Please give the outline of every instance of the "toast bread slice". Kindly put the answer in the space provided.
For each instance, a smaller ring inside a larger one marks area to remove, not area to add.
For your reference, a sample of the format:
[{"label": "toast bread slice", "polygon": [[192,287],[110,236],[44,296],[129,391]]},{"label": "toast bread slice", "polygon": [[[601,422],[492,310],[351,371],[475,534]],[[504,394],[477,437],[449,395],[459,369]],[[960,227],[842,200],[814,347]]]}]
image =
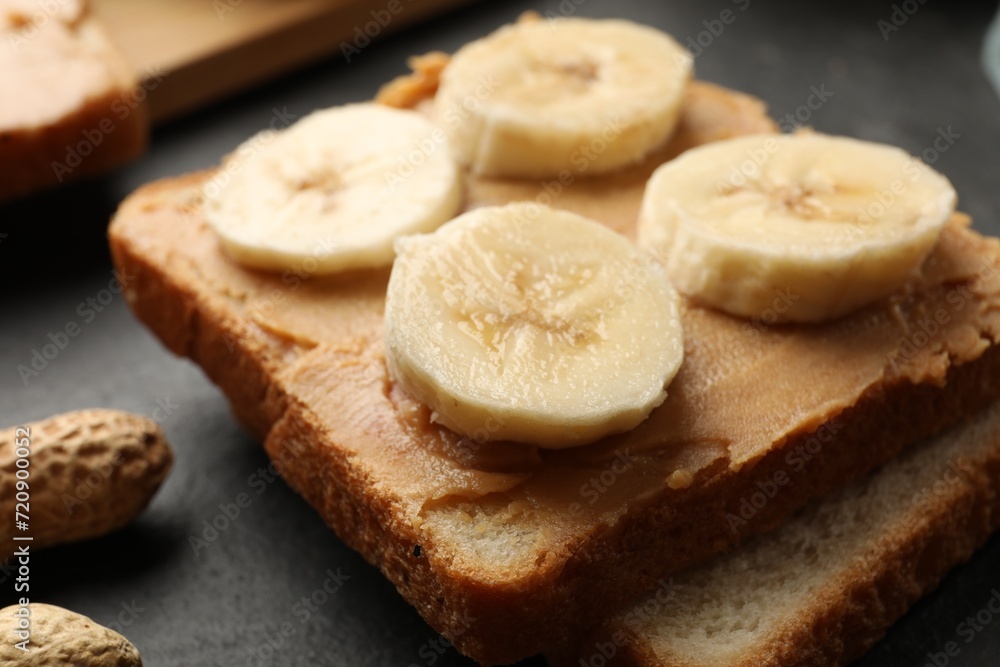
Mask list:
[{"label": "toast bread slice", "polygon": [[138,81],[130,65],[125,62],[83,0],[0,0],[0,72],[4,72],[0,82],[0,202],[108,170],[138,156],[147,146],[149,120],[143,93],[137,94]]},{"label": "toast bread slice", "polygon": [[[174,353],[194,359],[225,392],[237,417],[262,439],[282,474],[344,539],[382,570],[433,627],[483,664],[510,662],[574,640],[617,607],[654,586],[659,579],[775,525],[810,500],[865,474],[911,444],[976,411],[1000,392],[1000,244],[967,230],[968,218],[956,214],[918,279],[892,298],[831,324],[783,327],[737,319],[688,303],[685,307],[686,359],[664,405],[634,431],[582,448],[554,452],[462,438],[430,423],[428,411],[408,398],[387,378],[382,351],[382,309],[388,270],[364,271],[327,278],[310,275],[307,266],[279,275],[246,270],[226,258],[199,212],[200,189],[223,176],[206,172],[149,184],[123,202],[108,231],[115,265],[129,279],[125,295],[137,315]],[[680,126],[671,141],[643,163],[606,177],[542,183],[466,178],[466,208],[527,198],[582,213],[631,236],[645,180],[657,165],[694,145],[744,133],[774,131],[761,103],[747,96],[695,81],[686,95]],[[745,504],[782,471],[791,479],[777,494],[747,514]]]},{"label": "toast bread slice", "polygon": [[862,656],[913,603],[938,585],[952,568],[968,559],[1000,526],[1000,403],[995,403],[964,424],[905,452],[868,477],[813,503],[773,533],[755,537],[737,550],[676,575],[611,620],[567,665],[617,664],[638,667],[786,667],[845,665]]}]

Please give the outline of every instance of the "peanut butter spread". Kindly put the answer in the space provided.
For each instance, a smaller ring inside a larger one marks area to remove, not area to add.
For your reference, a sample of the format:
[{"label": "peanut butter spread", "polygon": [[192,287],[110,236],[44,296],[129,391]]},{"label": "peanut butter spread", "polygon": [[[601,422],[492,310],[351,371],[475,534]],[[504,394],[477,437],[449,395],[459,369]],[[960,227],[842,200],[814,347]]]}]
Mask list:
[{"label": "peanut butter spread", "polygon": [[[767,311],[757,320],[738,319],[688,302],[683,313],[687,355],[663,405],[635,430],[585,447],[555,451],[463,438],[431,423],[428,411],[401,392],[387,377],[382,349],[382,318],[388,269],[322,278],[309,275],[309,267],[276,275],[245,270],[224,256],[198,209],[199,189],[212,173],[168,183],[124,204],[112,234],[176,276],[189,275],[199,305],[223,313],[237,340],[259,348],[276,392],[302,404],[326,430],[329,440],[350,451],[360,472],[393,493],[414,527],[432,530],[443,514],[467,513],[472,526],[476,507],[510,517],[529,514],[536,529],[526,548],[555,543],[570,544],[593,525],[610,524],[643,498],[699,485],[708,467],[736,470],[753,463],[792,435],[810,432],[832,422],[865,393],[896,382],[942,383],[949,366],[975,359],[1000,339],[1000,243],[967,230],[968,218],[956,214],[920,274],[907,288],[889,299],[834,322],[818,325],[779,326],[770,323]],[[632,236],[645,181],[657,165],[694,145],[741,134],[775,129],[757,100],[697,82],[689,87],[679,128],[669,144],[641,164],[611,176],[538,183],[467,178],[465,209],[526,198],[584,214]],[[394,101],[414,105],[434,89],[424,84],[412,99],[395,83]],[[784,308],[794,293],[776,293],[774,309]],[[466,554],[453,554],[459,566]]]},{"label": "peanut butter spread", "polygon": [[77,0],[65,0],[40,3],[17,0],[0,0],[0,67],[2,86],[0,93],[0,132],[38,128],[51,124],[77,111],[88,102],[129,86],[132,82],[131,73],[110,44],[100,27],[90,20],[86,4]]}]

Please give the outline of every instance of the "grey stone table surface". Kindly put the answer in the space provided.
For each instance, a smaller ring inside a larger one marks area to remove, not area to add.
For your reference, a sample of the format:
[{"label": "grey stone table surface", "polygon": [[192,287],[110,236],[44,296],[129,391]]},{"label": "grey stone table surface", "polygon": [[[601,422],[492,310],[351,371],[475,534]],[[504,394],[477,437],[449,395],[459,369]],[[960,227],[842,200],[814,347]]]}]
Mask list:
[{"label": "grey stone table surface", "polygon": [[[476,4],[366,46],[347,63],[341,55],[156,130],[149,153],[136,163],[98,180],[0,208],[0,270],[4,286],[0,330],[0,425],[7,426],[74,409],[103,405],[157,416],[177,451],[176,468],[146,513],[134,525],[108,538],[40,553],[32,560],[31,599],[65,606],[119,627],[141,650],[149,667],[184,665],[467,665],[432,631],[377,572],[346,547],[284,482],[270,475],[262,448],[235,423],[222,396],[190,362],[174,358],[132,317],[121,296],[108,289],[113,277],[105,241],[106,222],[120,199],[144,182],[209,166],[280,112],[300,117],[316,108],[369,98],[381,83],[404,71],[407,55],[435,49],[451,50],[528,10],[600,17],[628,17],[663,28],[693,47],[699,77],[758,95],[785,124],[803,122],[825,131],[897,144],[929,160],[955,182],[962,207],[981,230],[1000,235],[1000,101],[981,68],[981,49],[994,4],[927,2],[812,3],[753,0],[642,2],[635,0],[554,0]],[[953,572],[939,590],[914,607],[860,664],[869,666],[996,665],[1000,654],[1000,615],[983,612],[1000,585],[1000,539],[993,539],[972,561]],[[24,380],[16,369],[71,321],[82,330],[38,375]],[[252,500],[233,521],[216,517],[242,493]],[[13,580],[0,571],[0,607],[14,600]],[[213,520],[226,527],[200,545],[191,546]],[[949,641],[957,643],[957,656],[940,655]]]}]

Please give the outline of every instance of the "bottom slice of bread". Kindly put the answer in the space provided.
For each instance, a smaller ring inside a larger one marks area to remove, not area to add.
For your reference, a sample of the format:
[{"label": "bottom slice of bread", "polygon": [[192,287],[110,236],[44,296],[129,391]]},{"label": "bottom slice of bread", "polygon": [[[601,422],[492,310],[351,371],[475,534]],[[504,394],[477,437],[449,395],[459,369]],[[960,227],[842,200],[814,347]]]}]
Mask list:
[{"label": "bottom slice of bread", "polygon": [[667,667],[771,667],[844,665],[862,656],[915,601],[939,584],[949,569],[969,558],[1000,525],[1000,406],[997,402],[966,423],[899,456],[871,476],[807,508],[779,530],[755,539],[736,551],[675,576],[605,625],[570,663],[584,666],[612,664]]}]

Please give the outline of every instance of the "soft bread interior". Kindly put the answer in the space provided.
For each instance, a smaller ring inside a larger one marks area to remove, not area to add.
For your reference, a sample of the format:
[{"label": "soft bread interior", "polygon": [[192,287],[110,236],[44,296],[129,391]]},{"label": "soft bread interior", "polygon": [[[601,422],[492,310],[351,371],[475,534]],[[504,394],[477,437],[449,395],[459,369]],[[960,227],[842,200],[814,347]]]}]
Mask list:
[{"label": "soft bread interior", "polygon": [[[786,664],[790,651],[809,652],[809,642],[828,642],[819,651],[844,644],[841,638],[817,631],[821,625],[828,630],[831,618],[847,618],[865,607],[851,609],[853,587],[869,587],[869,600],[881,593],[879,587],[888,582],[914,599],[964,556],[961,552],[974,548],[997,521],[997,482],[1000,477],[1000,406],[997,402],[969,422],[898,457],[872,476],[812,505],[776,532],[758,537],[734,552],[672,578],[658,598],[645,599],[613,621],[614,630],[630,633],[639,664],[694,667]],[[871,621],[889,613],[885,627],[894,620],[893,605],[884,603],[872,608]]]}]

